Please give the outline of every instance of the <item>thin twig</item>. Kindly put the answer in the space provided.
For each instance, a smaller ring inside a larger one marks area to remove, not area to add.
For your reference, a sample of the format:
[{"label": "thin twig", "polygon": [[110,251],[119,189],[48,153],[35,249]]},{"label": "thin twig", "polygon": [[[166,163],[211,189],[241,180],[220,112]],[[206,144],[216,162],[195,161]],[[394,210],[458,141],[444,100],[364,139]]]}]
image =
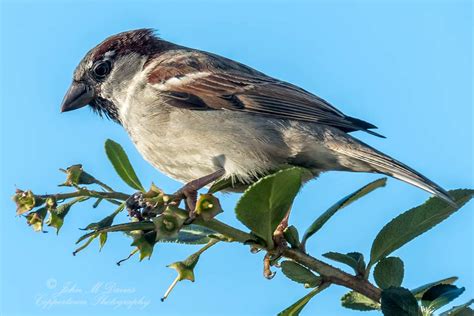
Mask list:
[{"label": "thin twig", "polygon": [[103,192],[91,190],[81,188],[78,190],[73,192],[67,193],[50,194],[42,195],[36,195],[39,197],[45,199],[51,197],[55,198],[57,200],[63,200],[71,198],[80,197],[90,197],[108,199],[113,199],[120,200],[124,201],[128,199],[130,195],[124,193],[118,192]]}]

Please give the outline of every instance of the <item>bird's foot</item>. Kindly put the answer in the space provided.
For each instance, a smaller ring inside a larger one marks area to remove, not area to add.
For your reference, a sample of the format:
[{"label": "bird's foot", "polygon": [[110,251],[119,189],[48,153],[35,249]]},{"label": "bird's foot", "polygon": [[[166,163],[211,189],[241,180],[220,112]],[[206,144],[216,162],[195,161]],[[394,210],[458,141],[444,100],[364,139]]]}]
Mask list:
[{"label": "bird's foot", "polygon": [[274,278],[275,272],[271,272],[271,266],[278,266],[278,261],[281,257],[283,252],[287,247],[287,242],[284,236],[284,232],[288,225],[288,221],[290,210],[278,226],[273,234],[273,243],[274,245],[272,249],[268,251],[264,258],[264,271],[263,273],[265,278],[270,279]]},{"label": "bird's foot", "polygon": [[188,182],[184,186],[174,193],[175,198],[174,202],[178,204],[183,200],[185,200],[185,205],[186,209],[189,213],[189,218],[186,223],[191,223],[196,217],[195,213],[197,198],[197,194],[198,190],[217,180],[225,174],[225,169],[220,169],[215,172],[201,178]]}]

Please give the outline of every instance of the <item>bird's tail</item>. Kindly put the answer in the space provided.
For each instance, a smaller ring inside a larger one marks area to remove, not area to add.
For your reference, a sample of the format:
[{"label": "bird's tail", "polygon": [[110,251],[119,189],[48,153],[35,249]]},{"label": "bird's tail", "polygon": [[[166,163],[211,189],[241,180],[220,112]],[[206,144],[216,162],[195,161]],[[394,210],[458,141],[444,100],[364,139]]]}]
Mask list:
[{"label": "bird's tail", "polygon": [[450,195],[444,189],[415,170],[383,153],[350,136],[343,143],[337,142],[331,148],[349,159],[346,163],[350,169],[361,168],[358,171],[382,173],[393,177],[422,189],[446,201],[455,207],[456,204]]}]

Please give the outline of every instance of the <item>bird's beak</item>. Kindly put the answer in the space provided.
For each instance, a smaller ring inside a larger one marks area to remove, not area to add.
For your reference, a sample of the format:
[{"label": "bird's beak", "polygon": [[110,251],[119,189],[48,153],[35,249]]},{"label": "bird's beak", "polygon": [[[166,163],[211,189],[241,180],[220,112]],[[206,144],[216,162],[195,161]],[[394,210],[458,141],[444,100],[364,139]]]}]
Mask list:
[{"label": "bird's beak", "polygon": [[61,112],[65,112],[77,109],[83,107],[87,105],[94,99],[95,95],[94,90],[86,84],[79,82],[73,82],[63,99],[61,107]]}]

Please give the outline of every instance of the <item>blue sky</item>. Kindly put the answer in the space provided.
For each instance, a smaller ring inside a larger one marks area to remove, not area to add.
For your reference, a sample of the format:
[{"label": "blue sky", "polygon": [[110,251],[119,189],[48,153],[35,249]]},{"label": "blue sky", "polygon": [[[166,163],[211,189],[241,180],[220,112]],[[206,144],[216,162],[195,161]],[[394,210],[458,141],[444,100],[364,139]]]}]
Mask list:
[{"label": "blue sky", "polygon": [[[34,233],[21,218],[16,218],[10,197],[16,188],[29,188],[38,193],[56,191],[64,176],[57,169],[81,162],[90,173],[119,190],[129,191],[111,169],[102,147],[106,138],[114,139],[125,147],[144,184],[153,181],[170,193],[180,186],[152,168],[139,155],[120,126],[97,117],[87,109],[65,114],[59,114],[60,102],[70,82],[73,69],[88,50],[109,35],[126,30],[144,27],[156,28],[164,39],[230,57],[278,78],[294,83],[323,97],[348,114],[376,124],[388,139],[379,139],[359,132],[356,136],[413,167],[448,189],[473,187],[472,9],[469,1],[129,1],[5,1],[1,2],[1,92],[1,170],[0,204],[1,208],[1,315],[8,315],[148,315],[183,315],[191,311],[196,315],[274,315],[305,294],[306,289],[289,281],[280,273],[270,282],[262,277],[262,254],[252,255],[245,246],[219,244],[203,256],[196,270],[196,283],[181,283],[166,303],[159,299],[176,274],[164,265],[184,258],[196,249],[190,246],[158,245],[151,260],[139,263],[135,258],[118,268],[114,263],[130,252],[129,240],[120,235],[111,236],[100,254],[95,244],[74,258],[71,254],[82,227],[109,214],[112,210],[104,205],[95,210],[85,204],[70,211],[60,235]],[[395,253],[404,260],[406,271],[404,286],[411,288],[440,278],[456,275],[467,289],[457,304],[474,297],[473,246],[473,202],[445,222]],[[309,252],[317,256],[328,251],[369,253],[371,242],[380,228],[397,214],[428,199],[427,193],[395,180],[389,180],[388,185],[338,213],[308,245]],[[290,222],[302,230],[322,211],[340,198],[374,179],[376,175],[332,172],[307,185],[297,199]],[[339,299],[347,290],[334,286],[315,298],[302,315],[360,315],[339,306]],[[221,196],[225,212],[218,217],[222,220],[239,226],[232,211],[238,195]],[[65,300],[59,305],[49,306],[44,303],[54,295]],[[124,299],[135,300],[135,305],[117,306]]]}]

